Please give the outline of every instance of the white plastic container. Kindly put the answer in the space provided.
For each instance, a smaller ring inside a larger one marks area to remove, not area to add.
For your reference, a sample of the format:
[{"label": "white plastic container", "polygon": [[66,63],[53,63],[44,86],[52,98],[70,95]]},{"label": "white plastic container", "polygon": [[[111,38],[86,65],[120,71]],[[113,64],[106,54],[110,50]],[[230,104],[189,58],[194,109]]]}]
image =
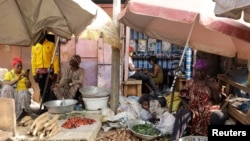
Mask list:
[{"label": "white plastic container", "polygon": [[107,97],[93,98],[82,98],[84,102],[86,110],[101,110],[102,108],[106,108],[108,104],[108,102],[109,96],[105,96]]}]

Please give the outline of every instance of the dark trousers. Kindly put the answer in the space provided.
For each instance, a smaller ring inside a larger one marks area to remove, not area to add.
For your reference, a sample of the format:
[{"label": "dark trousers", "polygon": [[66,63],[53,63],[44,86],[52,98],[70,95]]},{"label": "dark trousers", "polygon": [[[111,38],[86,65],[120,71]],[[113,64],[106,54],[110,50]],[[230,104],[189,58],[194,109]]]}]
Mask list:
[{"label": "dark trousers", "polygon": [[147,83],[151,89],[155,92],[157,89],[151,76],[148,75],[141,72],[135,71],[137,72],[133,75],[129,77],[132,78],[139,80],[142,80],[143,83]]},{"label": "dark trousers", "polygon": [[[36,74],[38,77],[39,83],[38,81],[40,91],[40,95],[42,99],[42,103],[44,103],[51,100],[56,100],[56,98],[51,90],[50,86],[51,87],[53,83],[53,81],[49,78],[46,90],[45,90],[46,80],[48,76],[48,73],[45,74]],[[44,97],[43,95],[44,93]],[[45,91],[45,94],[44,92]]]},{"label": "dark trousers", "polygon": [[[177,114],[176,117],[173,130],[172,137],[171,141],[177,141],[183,136],[186,129],[192,119],[192,112],[188,109],[182,108],[184,109],[180,109]],[[211,125],[223,125],[225,122],[227,118],[227,116],[221,111],[213,111],[211,115],[210,122]]]}]

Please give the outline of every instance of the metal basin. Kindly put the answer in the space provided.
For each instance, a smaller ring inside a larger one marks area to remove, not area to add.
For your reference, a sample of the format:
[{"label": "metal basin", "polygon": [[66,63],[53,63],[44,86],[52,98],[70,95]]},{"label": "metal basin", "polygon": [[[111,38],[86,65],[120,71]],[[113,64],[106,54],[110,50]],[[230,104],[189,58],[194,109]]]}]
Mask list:
[{"label": "metal basin", "polygon": [[74,109],[74,107],[77,102],[77,100],[71,99],[65,99],[63,100],[55,100],[49,101],[44,103],[44,105],[48,110],[48,112],[53,113],[68,113],[73,111]]},{"label": "metal basin", "polygon": [[94,86],[85,86],[83,87],[82,87],[78,90],[81,92],[82,96],[82,97],[89,98],[94,98],[107,97],[110,93],[110,91],[100,87]]}]

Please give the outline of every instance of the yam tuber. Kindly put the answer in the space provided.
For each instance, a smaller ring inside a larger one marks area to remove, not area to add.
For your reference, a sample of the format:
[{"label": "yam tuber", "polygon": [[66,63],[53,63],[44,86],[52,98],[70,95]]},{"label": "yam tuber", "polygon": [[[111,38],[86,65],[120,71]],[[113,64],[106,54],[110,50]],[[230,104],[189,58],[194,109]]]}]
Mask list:
[{"label": "yam tuber", "polygon": [[35,127],[37,123],[37,122],[46,117],[48,118],[48,112],[46,112],[42,114],[36,118],[32,124],[30,129],[33,130]]},{"label": "yam tuber", "polygon": [[25,122],[30,121],[28,120],[32,120],[32,117],[30,116],[25,116],[19,121],[18,125],[19,125],[23,126]]},{"label": "yam tuber", "polygon": [[56,122],[57,122],[58,118],[59,120],[60,115],[54,115],[46,124],[45,122],[45,126],[44,124],[45,128],[50,126],[52,124]]},{"label": "yam tuber", "polygon": [[23,125],[24,126],[33,125],[31,124],[35,121],[33,119],[29,119],[31,120],[25,122]]}]

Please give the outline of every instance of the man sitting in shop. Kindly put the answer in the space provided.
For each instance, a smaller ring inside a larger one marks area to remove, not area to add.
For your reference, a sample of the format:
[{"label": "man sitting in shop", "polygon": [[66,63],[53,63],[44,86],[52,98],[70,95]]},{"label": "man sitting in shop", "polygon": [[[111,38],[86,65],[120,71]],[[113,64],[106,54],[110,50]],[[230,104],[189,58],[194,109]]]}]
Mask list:
[{"label": "man sitting in shop", "polygon": [[161,95],[161,94],[158,89],[155,85],[153,80],[151,76],[146,74],[142,72],[142,68],[136,68],[133,62],[133,61],[132,57],[134,52],[134,48],[133,47],[129,47],[129,53],[128,70],[129,70],[128,73],[129,78],[137,79],[138,80],[142,80],[142,82],[147,84],[150,88],[152,90],[151,94],[153,94],[157,96]]}]

